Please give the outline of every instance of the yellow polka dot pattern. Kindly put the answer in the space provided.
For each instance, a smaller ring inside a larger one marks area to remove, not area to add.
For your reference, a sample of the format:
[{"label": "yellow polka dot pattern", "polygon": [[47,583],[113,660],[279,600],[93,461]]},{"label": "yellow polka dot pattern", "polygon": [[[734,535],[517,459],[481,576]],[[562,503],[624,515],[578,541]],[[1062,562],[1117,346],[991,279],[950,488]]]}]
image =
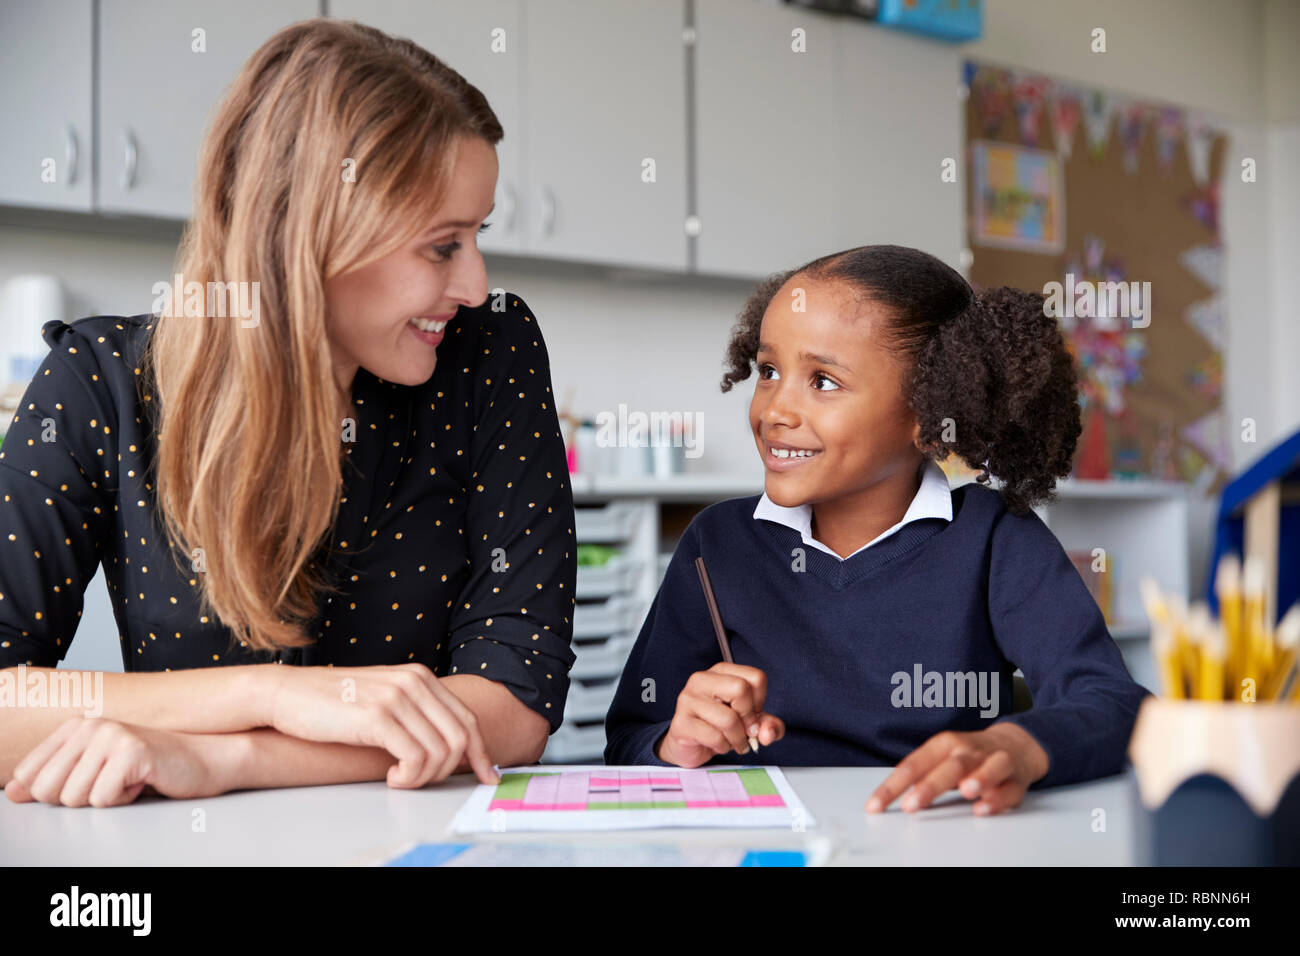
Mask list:
[{"label": "yellow polka dot pattern", "polygon": [[311,561],[325,568],[335,590],[321,593],[308,647],[274,654],[241,648],[201,599],[204,569],[165,540],[152,481],[156,410],[142,351],[156,316],[103,316],[47,324],[42,333],[51,350],[25,392],[0,449],[0,665],[55,665],[65,655],[82,613],[82,593],[102,564],[127,670],[162,670],[274,660],[309,665],[361,666],[419,661],[440,676],[469,673],[499,682],[556,728],[567,698],[576,566],[572,496],[541,330],[523,299],[507,293],[505,311],[463,307],[447,327],[432,378],[416,387],[388,382],[362,367],[352,391],[357,428],[344,450],[344,483],[333,533]]}]

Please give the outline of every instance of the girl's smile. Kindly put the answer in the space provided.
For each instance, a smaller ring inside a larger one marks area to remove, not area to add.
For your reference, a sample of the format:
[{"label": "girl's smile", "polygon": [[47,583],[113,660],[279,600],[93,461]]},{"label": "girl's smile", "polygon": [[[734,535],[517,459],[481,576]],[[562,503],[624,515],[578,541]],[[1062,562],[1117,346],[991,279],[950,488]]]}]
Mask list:
[{"label": "girl's smile", "polygon": [[810,464],[815,457],[820,454],[820,449],[801,448],[783,443],[763,439],[763,445],[766,449],[763,455],[765,468],[775,471],[787,471]]}]

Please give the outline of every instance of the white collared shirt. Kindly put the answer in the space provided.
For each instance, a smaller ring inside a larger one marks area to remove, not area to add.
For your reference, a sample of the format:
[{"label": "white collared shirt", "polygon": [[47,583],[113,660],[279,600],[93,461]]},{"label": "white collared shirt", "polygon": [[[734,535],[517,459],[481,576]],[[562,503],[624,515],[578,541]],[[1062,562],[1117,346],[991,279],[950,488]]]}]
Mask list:
[{"label": "white collared shirt", "polygon": [[[939,518],[952,522],[951,490],[945,472],[932,460],[927,459],[924,465],[920,486],[909,507],[900,521],[851,554],[850,558],[890,536],[909,523],[926,518]],[[792,507],[778,506],[763,493],[752,516],[757,520],[769,520],[799,532],[804,543],[842,560],[831,548],[811,536],[812,506],[808,504]]]}]

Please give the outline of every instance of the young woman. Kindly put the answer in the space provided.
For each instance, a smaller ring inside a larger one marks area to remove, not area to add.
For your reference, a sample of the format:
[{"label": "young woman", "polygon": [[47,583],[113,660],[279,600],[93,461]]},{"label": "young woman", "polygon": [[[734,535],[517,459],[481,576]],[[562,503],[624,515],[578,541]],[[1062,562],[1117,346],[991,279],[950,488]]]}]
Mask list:
[{"label": "young woman", "polygon": [[[1096,604],[1056,538],[1031,509],[1068,473],[1080,427],[1075,369],[1057,322],[1043,312],[1042,296],[1006,288],[975,294],[957,272],[923,251],[870,245],[824,257],[761,283],[743,310],[728,348],[724,391],[758,371],[748,419],[766,472],[764,495],[717,503],[698,515],[684,533],[627,664],[607,719],[607,762],[657,764],[898,765],[866,804],[881,811],[910,787],[902,808],[916,811],[954,787],[983,815],[1018,806],[1028,788],[1080,781],[1120,771],[1144,689],[1132,681]],[[1005,481],[999,492],[974,482],[953,491],[935,461],[952,452]],[[703,555],[736,661],[721,663],[694,561]],[[1013,671],[1021,667],[1034,697],[1032,710],[1010,714]]]},{"label": "young woman", "polygon": [[[490,783],[496,764],[534,763],[562,716],[567,690],[575,573],[572,500],[542,334],[526,303],[511,293],[489,293],[475,238],[492,208],[501,126],[481,93],[423,48],[358,24],[318,19],[289,26],[264,43],[237,77],[202,145],[195,212],[176,258],[178,283],[156,314],[48,323],[42,332],[52,348],[24,397],[0,454],[0,661],[10,682],[47,683],[76,631],[85,586],[103,563],[127,673],[103,675],[102,718],[86,719],[68,706],[0,708],[0,780],[11,800],[101,806],[129,802],[144,790],[193,798],[233,789],[384,779],[393,787],[415,788],[468,768]],[[255,309],[239,312],[221,302],[221,291],[242,292]]]}]

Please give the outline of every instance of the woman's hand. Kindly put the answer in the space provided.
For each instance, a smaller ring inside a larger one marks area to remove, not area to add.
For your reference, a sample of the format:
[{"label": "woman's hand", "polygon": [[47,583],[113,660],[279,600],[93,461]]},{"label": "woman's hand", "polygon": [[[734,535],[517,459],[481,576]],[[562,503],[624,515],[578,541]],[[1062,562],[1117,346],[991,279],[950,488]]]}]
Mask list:
[{"label": "woman's hand", "polygon": [[339,667],[281,667],[270,704],[268,725],[285,734],[307,740],[383,748],[398,760],[387,773],[387,784],[395,788],[419,788],[432,781],[439,782],[455,771],[463,757],[482,783],[500,782],[479,729],[476,716],[421,663],[392,666]]},{"label": "woman's hand", "polygon": [[693,673],[677,698],[676,710],[668,730],[656,748],[656,755],[663,761],[687,768],[699,767],[714,756],[733,750],[739,755],[749,752],[748,737],[754,736],[761,746],[773,743],[784,736],[784,723],[778,717],[763,713],[766,693],[766,676],[759,668],[720,662],[708,670]]},{"label": "woman's hand", "polygon": [[4,791],[12,802],[37,802],[74,807],[106,807],[131,803],[147,787],[166,797],[189,798],[213,796],[228,789],[223,768],[226,743],[220,735],[203,735],[159,730],[102,718],[77,717],[65,721],[18,763]]},{"label": "woman's hand", "polygon": [[1050,765],[1048,755],[1029,733],[1014,723],[1002,722],[976,732],[945,731],[933,736],[900,762],[866,803],[867,812],[882,812],[911,785],[912,790],[901,802],[902,809],[911,812],[930,805],[935,798],[956,787],[964,798],[976,800],[972,811],[980,816],[1019,806],[1031,784],[1046,775]]}]

